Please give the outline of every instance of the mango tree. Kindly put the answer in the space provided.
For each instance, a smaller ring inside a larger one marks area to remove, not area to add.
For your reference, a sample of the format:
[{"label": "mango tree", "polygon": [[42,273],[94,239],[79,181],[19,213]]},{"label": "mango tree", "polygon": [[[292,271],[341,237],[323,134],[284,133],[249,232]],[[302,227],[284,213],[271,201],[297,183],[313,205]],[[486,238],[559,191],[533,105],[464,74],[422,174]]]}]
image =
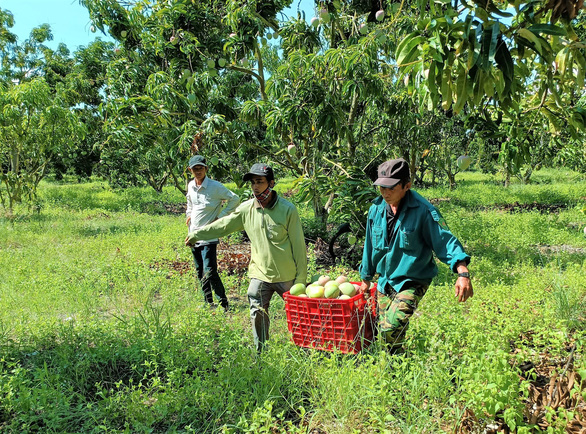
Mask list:
[{"label": "mango tree", "polygon": [[[348,176],[348,172],[355,163],[355,157],[359,147],[358,135],[360,118],[364,111],[363,101],[383,83],[377,75],[376,57],[368,55],[367,47],[355,47],[355,51],[330,49],[324,53],[305,53],[301,51],[294,51],[270,79],[268,86],[269,102],[247,101],[241,111],[250,121],[257,113],[263,113],[268,136],[272,141],[272,148],[277,161],[290,169],[300,177],[301,196],[312,203],[315,215],[323,219],[327,215],[325,211],[330,206],[339,180]],[[329,199],[329,203],[321,203],[324,197]]]},{"label": "mango tree", "polygon": [[479,167],[484,171],[494,173],[498,170],[502,171],[505,186],[509,185],[512,177],[516,177],[524,183],[530,182],[532,173],[544,166],[561,163],[557,155],[563,154],[565,148],[571,146],[572,139],[568,131],[562,132],[555,132],[547,118],[537,111],[522,112],[522,116],[511,119],[498,112],[488,118],[494,117],[494,121],[487,121],[487,115],[469,117],[468,125],[475,130],[473,142],[470,146],[478,155]]},{"label": "mango tree", "polygon": [[[120,65],[113,63],[108,91],[109,135],[103,160],[128,161],[132,169],[154,165],[160,186],[170,172],[169,166],[183,164],[188,151],[201,151],[201,145],[227,159],[237,156],[234,167],[258,158],[270,159],[302,177],[301,187],[313,203],[316,215],[323,218],[335,195],[337,173],[347,179],[344,165],[357,163],[356,154],[370,153],[371,148],[362,147],[360,142],[373,129],[361,121],[374,96],[383,97],[382,89],[393,83],[395,67],[386,62],[380,67],[379,53],[388,39],[377,27],[375,16],[363,11],[358,18],[354,6],[339,2],[328,5],[328,18],[324,13],[319,28],[310,28],[301,17],[284,24],[277,23],[276,15],[291,2],[218,1],[205,4],[179,1],[125,4],[121,2],[98,0],[81,1],[87,6],[97,27],[107,30],[123,44]],[[279,39],[285,57],[280,62],[267,41]],[[298,142],[299,159],[284,150]],[[189,145],[193,136],[202,138],[192,150]],[[369,32],[360,31],[367,22],[371,22]],[[329,160],[327,172],[322,169],[324,158]],[[326,205],[320,203],[321,196],[331,199]],[[255,93],[248,84],[257,85]],[[156,81],[157,86],[145,86]],[[289,93],[294,88],[297,95]]]},{"label": "mango tree", "polygon": [[[379,111],[379,104],[388,95],[387,89],[394,88],[395,68],[387,62],[381,61],[391,41],[377,27],[374,15],[369,25],[369,14],[363,11],[358,15],[360,4],[351,5],[344,2],[327,3],[310,25],[301,14],[280,25],[280,44],[284,57],[280,65],[267,81],[265,99],[245,101],[240,116],[251,123],[265,124],[267,128],[267,145],[275,162],[298,175],[299,199],[310,202],[317,217],[324,223],[330,210],[340,210],[348,192],[356,203],[349,209],[357,211],[355,220],[363,220],[363,212],[374,192],[365,178],[364,171],[372,168],[372,156],[381,151],[372,132],[380,129],[380,117],[367,115]],[[374,130],[370,120],[377,122]]]},{"label": "mango tree", "polygon": [[[582,43],[574,30],[574,20],[582,6],[581,2],[554,0],[547,2],[519,1],[510,6],[487,1],[469,2],[463,1],[451,2],[422,1],[411,8],[418,8],[419,18],[415,29],[403,39],[397,48],[397,63],[416,99],[428,108],[438,107],[467,115],[488,115],[484,120],[488,123],[504,119],[511,125],[523,123],[523,118],[535,112],[533,118],[547,118],[550,130],[558,132],[569,129],[574,136],[578,135],[586,123],[586,112],[577,102],[583,91],[586,62]],[[506,165],[518,165],[521,156],[530,154],[529,141],[513,138],[514,144],[503,146],[501,162]]]},{"label": "mango tree", "polygon": [[72,63],[67,58],[67,48],[61,45],[57,51],[50,50],[42,44],[52,37],[49,26],[43,25],[31,31],[30,38],[19,44],[17,38],[8,30],[14,23],[10,12],[0,10],[0,43],[2,64],[0,82],[0,200],[3,206],[12,215],[14,205],[24,200],[35,201],[38,183],[47,175],[52,161],[74,143],[76,139],[83,138],[85,129],[67,103],[67,93],[64,79]]},{"label": "mango tree", "polygon": [[[391,8],[390,21],[385,24],[371,19],[371,13],[361,14],[341,2],[328,3],[327,19],[322,9],[317,26],[308,26],[300,16],[282,24],[280,33],[283,39],[281,45],[286,56],[281,65],[267,82],[267,100],[244,102],[241,115],[252,123],[265,121],[275,160],[299,176],[299,198],[311,202],[316,216],[325,221],[329,210],[360,225],[375,193],[365,173],[376,172],[376,166],[385,159],[401,156],[410,161],[413,173],[423,178],[425,165],[422,160],[430,153],[430,139],[438,129],[438,117],[413,103],[402,83],[397,80],[397,69],[393,62],[393,50],[401,34],[399,30],[410,27],[410,17],[401,14],[400,8]],[[301,44],[302,39],[309,41],[307,45]]]},{"label": "mango tree", "polygon": [[43,78],[36,78],[30,81],[5,87],[0,94],[0,164],[2,168],[0,180],[4,187],[0,189],[0,199],[3,205],[11,214],[15,204],[25,199],[31,201],[35,200],[38,183],[46,176],[51,160],[51,156],[65,151],[78,137],[83,137],[84,129],[75,114],[65,105],[60,97],[52,94],[50,87]]},{"label": "mango tree", "polygon": [[[62,85],[63,102],[74,111],[86,128],[86,135],[77,138],[67,151],[54,156],[52,170],[58,179],[68,172],[74,174],[79,178],[88,178],[93,174],[100,159],[100,144],[104,141],[103,132],[103,126],[104,120],[100,111],[100,107],[104,101],[104,89],[106,77],[106,68],[113,55],[113,43],[99,40],[92,41],[87,47],[81,47],[70,56],[65,57],[71,65],[69,69],[56,68],[53,61],[49,63],[50,69],[59,71],[58,77]],[[57,66],[63,65],[60,61]]]},{"label": "mango tree", "polygon": [[[158,191],[169,178],[181,190],[185,189],[184,164],[192,153],[201,152],[219,160],[214,170],[234,174],[242,160],[238,147],[244,142],[257,143],[262,130],[244,124],[237,118],[240,101],[263,96],[265,85],[261,35],[274,24],[276,14],[285,4],[263,2],[262,11],[257,12],[256,2],[151,2],[126,3],[109,0],[82,0],[97,28],[107,31],[121,43],[117,60],[111,64],[107,92],[109,97],[105,109],[109,120],[106,126],[108,138],[104,145],[103,167],[117,179],[139,175]],[[251,32],[238,39],[223,22],[227,15],[234,17]],[[228,44],[234,45],[233,56],[228,56],[222,49]]]},{"label": "mango tree", "polygon": [[[240,116],[251,124],[267,126],[267,155],[299,177],[299,199],[310,201],[316,216],[324,222],[330,210],[347,215],[349,209],[353,221],[361,222],[374,192],[364,172],[372,172],[383,159],[395,156],[404,156],[412,162],[414,172],[429,142],[429,132],[413,121],[412,110],[418,111],[418,107],[409,102],[405,105],[388,103],[407,96],[398,80],[392,54],[402,30],[410,27],[412,20],[397,7],[390,8],[390,21],[382,25],[376,18],[376,13],[357,4],[350,5],[342,2],[332,2],[321,10],[317,24],[308,25],[301,15],[282,24],[279,33],[284,59],[268,80],[261,99],[245,101]],[[405,126],[398,131],[394,124],[402,122]],[[234,20],[234,35],[238,30],[238,21]],[[227,44],[224,49],[230,49],[232,44]]]}]

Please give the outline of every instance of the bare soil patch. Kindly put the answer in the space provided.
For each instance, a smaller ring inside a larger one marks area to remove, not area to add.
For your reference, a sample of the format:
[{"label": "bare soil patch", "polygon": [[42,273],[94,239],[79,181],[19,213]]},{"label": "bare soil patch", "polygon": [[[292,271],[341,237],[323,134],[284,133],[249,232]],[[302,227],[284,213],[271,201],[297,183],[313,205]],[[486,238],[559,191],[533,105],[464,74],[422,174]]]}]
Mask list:
[{"label": "bare soil patch", "polygon": [[154,215],[170,214],[177,215],[185,215],[186,209],[186,203],[173,203],[161,201],[151,201],[153,202],[145,203],[142,207],[141,212]]},{"label": "bare soil patch", "polygon": [[[536,211],[543,213],[557,213],[568,208],[568,204],[563,203],[557,204],[546,204],[535,201],[531,203],[520,203],[517,201],[513,203],[503,204],[496,204],[489,206],[476,207],[475,209],[482,211],[496,210],[513,213]],[[444,202],[449,202],[457,204],[460,201],[449,198],[432,198],[428,200],[434,205],[437,205]]]},{"label": "bare soil patch", "polygon": [[497,210],[511,213],[515,213],[537,211],[544,214],[556,214],[568,208],[568,204],[549,204],[539,203],[535,201],[531,203],[522,203],[516,202],[509,204],[496,204],[493,206],[488,207],[484,207],[478,208],[481,210]]},{"label": "bare soil patch", "polygon": [[[218,247],[218,268],[219,272],[225,271],[229,275],[244,275],[247,271],[250,260],[250,243],[246,242],[230,245],[221,240]],[[194,265],[192,260],[176,260],[162,259],[152,263],[149,267],[159,270],[168,270],[167,278],[171,278],[174,275],[182,275],[188,273],[194,273]]]},{"label": "bare soil patch", "polygon": [[537,249],[543,254],[558,254],[563,252],[573,254],[586,254],[586,248],[575,247],[568,245],[556,245],[552,246],[548,245],[536,245]]},{"label": "bare soil patch", "polygon": [[[233,275],[244,276],[247,272],[250,261],[250,243],[247,239],[241,243],[229,244],[221,239],[218,246],[218,267],[219,273],[223,271],[228,275]],[[174,275],[181,275],[194,272],[194,265],[192,260],[176,260],[162,259],[152,263],[149,267],[159,270],[168,270],[167,278],[171,278]],[[350,264],[359,263],[361,257],[362,247],[341,246],[335,245],[334,248],[336,260],[343,260]],[[329,245],[319,237],[314,243],[314,250],[317,264],[324,267],[333,266],[335,262],[329,251]]]}]

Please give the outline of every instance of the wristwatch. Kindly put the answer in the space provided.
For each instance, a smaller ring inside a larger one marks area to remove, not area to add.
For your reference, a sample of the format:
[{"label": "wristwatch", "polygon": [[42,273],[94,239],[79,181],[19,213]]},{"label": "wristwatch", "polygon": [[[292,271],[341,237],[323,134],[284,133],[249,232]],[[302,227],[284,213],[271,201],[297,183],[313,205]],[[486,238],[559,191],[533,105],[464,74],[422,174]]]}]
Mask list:
[{"label": "wristwatch", "polygon": [[458,273],[459,278],[460,277],[464,277],[470,279],[470,273],[468,272],[461,272],[463,273]]}]

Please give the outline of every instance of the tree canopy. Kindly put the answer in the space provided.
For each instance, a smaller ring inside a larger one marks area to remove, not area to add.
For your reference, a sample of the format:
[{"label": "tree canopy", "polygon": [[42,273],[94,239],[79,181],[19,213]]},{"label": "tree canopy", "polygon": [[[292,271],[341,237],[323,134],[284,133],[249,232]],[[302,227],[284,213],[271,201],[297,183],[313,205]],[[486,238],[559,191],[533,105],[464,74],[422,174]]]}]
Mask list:
[{"label": "tree canopy", "polygon": [[390,1],[342,0],[316,2],[314,18],[301,11],[288,18],[284,12],[293,2],[274,0],[155,1],[79,0],[89,11],[94,28],[114,37],[116,44],[91,46],[71,57],[65,47],[49,52],[41,44],[52,35],[45,25],[34,31],[29,42],[16,46],[8,31],[13,18],[6,10],[0,15],[3,32],[0,49],[5,87],[9,76],[42,78],[53,88],[67,89],[69,108],[76,102],[96,108],[92,113],[100,127],[100,137],[94,135],[100,163],[94,168],[117,186],[146,183],[159,192],[167,182],[185,190],[185,161],[196,152],[214,158],[214,175],[240,181],[241,172],[256,159],[272,162],[280,173],[296,175],[301,199],[311,202],[316,215],[325,222],[330,212],[340,213],[349,201],[356,203],[353,221],[359,222],[372,194],[369,178],[380,161],[400,155],[409,161],[416,183],[445,181],[454,186],[458,155],[473,154],[479,170],[503,170],[505,182],[515,175],[525,180],[544,163],[584,167],[584,58],[582,3],[571,0],[518,0],[514,2],[447,0]]}]

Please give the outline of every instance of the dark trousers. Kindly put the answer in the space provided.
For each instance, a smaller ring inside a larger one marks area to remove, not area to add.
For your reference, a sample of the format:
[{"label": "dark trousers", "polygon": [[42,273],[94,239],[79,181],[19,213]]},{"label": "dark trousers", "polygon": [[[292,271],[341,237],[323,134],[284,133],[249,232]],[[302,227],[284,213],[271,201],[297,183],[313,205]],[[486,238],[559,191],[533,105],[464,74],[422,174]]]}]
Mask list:
[{"label": "dark trousers", "polygon": [[217,244],[210,244],[208,245],[203,245],[191,248],[193,254],[195,266],[197,272],[197,276],[200,281],[205,301],[210,304],[214,302],[212,291],[213,290],[220,301],[221,306],[228,309],[228,301],[225,293],[225,289],[217,271]]}]

